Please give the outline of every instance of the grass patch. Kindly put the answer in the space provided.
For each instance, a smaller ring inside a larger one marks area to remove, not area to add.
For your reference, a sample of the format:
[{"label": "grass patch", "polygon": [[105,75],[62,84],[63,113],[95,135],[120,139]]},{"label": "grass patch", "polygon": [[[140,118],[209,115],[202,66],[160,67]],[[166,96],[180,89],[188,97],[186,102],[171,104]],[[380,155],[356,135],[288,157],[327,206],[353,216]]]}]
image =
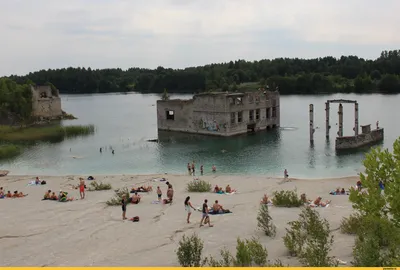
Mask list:
[{"label": "grass patch", "polygon": [[112,188],[111,184],[107,183],[101,183],[103,182],[97,183],[96,181],[92,181],[90,184],[90,186],[88,190],[91,191],[98,191],[107,190],[111,190]]},{"label": "grass patch", "polygon": [[127,200],[130,196],[130,192],[129,189],[125,187],[125,188],[115,190],[115,192],[114,197],[107,201],[106,204],[109,206],[120,206],[121,204],[122,197],[125,193]]},{"label": "grass patch", "polygon": [[187,184],[187,191],[190,192],[209,192],[212,190],[212,186],[210,183],[203,180],[193,180]]},{"label": "grass patch", "polygon": [[74,126],[55,126],[33,127],[28,127],[24,128],[5,126],[0,126],[0,141],[11,142],[28,142],[44,140],[60,140],[64,138],[80,136],[93,134],[95,130],[94,125],[76,125]]},{"label": "grass patch", "polygon": [[20,154],[21,152],[21,147],[18,146],[13,144],[6,144],[4,145],[0,145],[0,159],[2,159],[11,158],[16,156]]},{"label": "grass patch", "polygon": [[298,195],[296,191],[284,190],[280,190],[282,191],[276,191],[273,193],[273,197],[272,201],[274,205],[274,206],[281,207],[299,207],[303,205],[303,203],[301,199]]},{"label": "grass patch", "polygon": [[357,214],[353,214],[348,217],[349,218],[344,218],[341,220],[340,229],[341,233],[346,234],[357,234],[357,233],[360,228],[362,224],[362,219],[361,215]]}]

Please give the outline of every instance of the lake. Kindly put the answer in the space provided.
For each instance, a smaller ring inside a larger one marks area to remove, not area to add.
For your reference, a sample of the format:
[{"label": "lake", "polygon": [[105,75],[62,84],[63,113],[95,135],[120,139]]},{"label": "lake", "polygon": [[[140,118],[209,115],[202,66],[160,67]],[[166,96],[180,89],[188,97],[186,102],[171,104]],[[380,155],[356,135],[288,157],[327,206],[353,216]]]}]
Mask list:
[{"label": "lake", "polygon": [[[63,121],[62,125],[94,124],[97,132],[92,136],[65,140],[59,143],[38,143],[28,149],[17,158],[1,161],[0,169],[10,170],[12,174],[58,175],[81,174],[132,174],[169,173],[186,173],[186,164],[194,159],[198,165],[203,163],[206,175],[210,173],[213,163],[217,166],[218,173],[229,174],[252,174],[282,177],[284,168],[288,170],[290,177],[315,178],[322,177],[334,177],[354,175],[363,170],[362,163],[366,150],[344,155],[335,155],[334,140],[338,127],[338,104],[331,104],[331,140],[327,143],[325,139],[325,102],[329,99],[356,99],[359,103],[359,121],[360,125],[369,124],[374,128],[377,119],[385,130],[385,139],[382,146],[391,149],[394,141],[400,134],[400,126],[393,122],[399,111],[400,95],[367,95],[339,94],[327,96],[281,96],[281,129],[228,138],[224,138],[163,132],[158,134],[157,127],[156,102],[160,95],[130,93],[130,94],[61,95],[63,110],[74,115],[80,119]],[[344,104],[344,135],[353,135],[354,104]],[[314,136],[314,148],[309,147],[309,103],[314,104],[314,121],[316,129]],[[172,95],[172,98],[190,98],[192,95]],[[148,142],[145,140],[159,138],[160,143]],[[99,152],[100,147],[106,148],[103,153]],[[111,154],[111,148],[115,150],[115,154]]]}]

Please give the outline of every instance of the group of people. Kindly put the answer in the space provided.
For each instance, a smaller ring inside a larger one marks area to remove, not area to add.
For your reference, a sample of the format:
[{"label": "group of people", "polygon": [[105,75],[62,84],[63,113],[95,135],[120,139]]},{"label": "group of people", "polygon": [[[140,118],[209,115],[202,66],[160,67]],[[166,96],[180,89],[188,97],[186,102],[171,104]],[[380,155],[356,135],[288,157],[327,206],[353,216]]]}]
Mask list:
[{"label": "group of people", "polygon": [[[325,201],[322,201],[322,197],[318,197],[314,200],[311,200],[307,199],[306,195],[304,192],[302,195],[301,193],[300,199],[304,204],[305,205],[313,207],[325,207],[330,204],[331,201],[329,200]],[[266,204],[268,205],[273,204],[272,200],[266,195],[268,194],[264,194],[264,195],[260,202],[262,204]]]},{"label": "group of people", "polygon": [[53,193],[51,190],[48,190],[45,194],[43,200],[50,200],[62,202],[72,201],[75,199],[72,197],[68,197],[68,192],[67,192],[60,190],[59,195],[57,196],[54,191]]},{"label": "group of people", "polygon": [[11,191],[7,191],[7,193],[5,193],[3,187],[0,187],[0,199],[7,198],[21,198],[26,196],[29,194],[25,194],[22,192],[14,191],[14,193],[11,193]]},{"label": "group of people", "polygon": [[[190,161],[187,165],[188,174],[192,176],[195,176],[196,167],[194,162],[190,163]],[[204,166],[202,165],[200,165],[200,175],[203,175],[204,173]],[[212,172],[216,172],[216,166],[214,165],[212,165]]]},{"label": "group of people", "polygon": [[229,194],[237,191],[233,189],[232,189],[229,184],[228,184],[225,189],[224,191],[223,188],[218,186],[217,184],[214,188],[214,193],[223,194],[225,193]]},{"label": "group of people", "polygon": [[[202,206],[202,217],[200,221],[200,227],[204,226],[205,225],[209,225],[209,227],[215,226],[211,224],[210,218],[210,214],[218,214],[229,213],[230,211],[223,208],[223,206],[219,204],[218,200],[216,200],[211,210],[208,206],[208,201],[206,198]],[[187,223],[190,223],[190,219],[192,212],[192,210],[196,211],[196,207],[195,209],[190,201],[190,196],[187,196],[184,202],[185,211],[187,212]]]}]

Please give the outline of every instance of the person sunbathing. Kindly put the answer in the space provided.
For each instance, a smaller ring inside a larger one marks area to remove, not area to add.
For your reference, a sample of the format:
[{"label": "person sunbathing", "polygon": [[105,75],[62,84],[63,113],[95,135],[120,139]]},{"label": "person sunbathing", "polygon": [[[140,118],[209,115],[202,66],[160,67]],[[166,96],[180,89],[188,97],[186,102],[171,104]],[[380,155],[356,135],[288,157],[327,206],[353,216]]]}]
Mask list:
[{"label": "person sunbathing", "polygon": [[229,186],[231,185],[227,185],[225,189],[225,192],[229,194],[235,192],[237,191],[233,189]]},{"label": "person sunbathing", "polygon": [[56,192],[52,192],[50,198],[50,200],[58,200],[58,196],[54,193]]},{"label": "person sunbathing", "polygon": [[51,190],[49,190],[45,193],[44,198],[44,200],[49,200],[51,197]]},{"label": "person sunbathing", "polygon": [[214,214],[215,213],[224,213],[225,210],[224,210],[223,206],[219,204],[218,200],[216,200],[212,208]]},{"label": "person sunbathing", "polygon": [[131,189],[131,193],[140,192],[148,192],[152,191],[152,187],[150,186],[141,186],[137,188],[132,187],[134,188]]},{"label": "person sunbathing", "polygon": [[4,198],[5,194],[4,193],[3,187],[0,187],[0,198]]},{"label": "person sunbathing", "polygon": [[138,204],[140,202],[141,196],[137,194],[137,193],[136,191],[132,197],[132,203],[134,204]]},{"label": "person sunbathing", "polygon": [[218,193],[218,192],[220,189],[217,184],[214,188],[214,193]]},{"label": "person sunbathing", "polygon": [[303,203],[308,204],[312,203],[312,200],[308,200],[305,193],[302,193],[300,198]]},{"label": "person sunbathing", "polygon": [[329,203],[330,204],[331,201],[327,200],[326,202],[322,202],[322,197],[317,197],[317,199],[312,203],[316,206],[326,207]]},{"label": "person sunbathing", "polygon": [[35,182],[36,185],[40,185],[41,184],[41,180],[38,178],[40,177],[36,177]]},{"label": "person sunbathing", "polygon": [[272,204],[272,201],[268,198],[267,194],[264,194],[264,195],[260,203],[263,204]]},{"label": "person sunbathing", "polygon": [[72,201],[75,199],[72,197],[68,197],[67,195],[69,194],[66,192],[60,191],[59,196],[59,202],[63,202]]},{"label": "person sunbathing", "polygon": [[347,194],[347,193],[343,187],[340,192],[340,194],[344,195]]},{"label": "person sunbathing", "polygon": [[27,196],[27,194],[23,194],[23,192],[14,191],[13,198],[21,198]]},{"label": "person sunbathing", "polygon": [[12,198],[13,197],[11,192],[9,190],[6,195],[6,198]]}]

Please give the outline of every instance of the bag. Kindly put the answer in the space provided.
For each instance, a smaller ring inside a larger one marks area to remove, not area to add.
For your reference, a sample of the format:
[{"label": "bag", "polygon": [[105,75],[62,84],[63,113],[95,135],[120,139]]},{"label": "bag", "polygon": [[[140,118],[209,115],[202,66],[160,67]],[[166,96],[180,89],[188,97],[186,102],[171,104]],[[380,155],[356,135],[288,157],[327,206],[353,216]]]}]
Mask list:
[{"label": "bag", "polygon": [[133,217],[132,221],[135,222],[139,222],[139,216],[134,216],[136,217]]}]

